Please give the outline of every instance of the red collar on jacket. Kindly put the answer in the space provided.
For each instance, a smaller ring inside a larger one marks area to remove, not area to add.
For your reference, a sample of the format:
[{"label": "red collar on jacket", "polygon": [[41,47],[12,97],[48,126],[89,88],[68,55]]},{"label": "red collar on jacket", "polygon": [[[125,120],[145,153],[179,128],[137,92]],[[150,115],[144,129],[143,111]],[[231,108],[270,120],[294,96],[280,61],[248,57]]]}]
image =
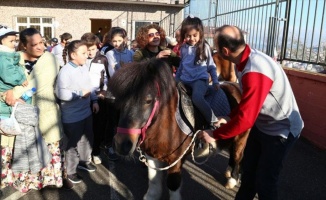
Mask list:
[{"label": "red collar on jacket", "polygon": [[246,45],[246,46],[243,52],[242,56],[240,60],[240,63],[236,65],[236,66],[238,70],[238,71],[242,71],[247,63],[249,56],[251,52],[249,45]]}]

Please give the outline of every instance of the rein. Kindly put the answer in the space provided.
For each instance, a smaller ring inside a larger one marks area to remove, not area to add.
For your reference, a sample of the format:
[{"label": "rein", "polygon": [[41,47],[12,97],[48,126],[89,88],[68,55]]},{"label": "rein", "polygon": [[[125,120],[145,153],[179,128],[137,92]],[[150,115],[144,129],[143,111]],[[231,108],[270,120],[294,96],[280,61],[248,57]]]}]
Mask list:
[{"label": "rein", "polygon": [[193,137],[191,141],[185,150],[179,158],[169,165],[165,167],[161,168],[154,167],[149,165],[146,155],[144,155],[140,147],[138,145],[137,150],[140,153],[139,160],[145,164],[148,167],[155,170],[160,171],[168,170],[170,168],[174,166],[183,158],[190,148],[191,146],[192,148],[192,152],[191,150],[192,158],[193,162],[199,165],[201,165],[207,162],[209,158],[213,155],[213,153],[211,154],[212,145],[210,143],[209,146],[209,156],[202,162],[196,162],[194,154],[195,140],[198,134],[201,130],[197,130]]},{"label": "rein", "polygon": [[158,84],[156,81],[157,92],[157,96],[155,99],[155,101],[154,106],[150,115],[147,122],[144,127],[136,129],[137,128],[127,128],[117,127],[117,132],[125,134],[137,134],[141,135],[141,139],[138,145],[138,147],[142,144],[145,139],[146,133],[146,131],[150,125],[155,114],[159,107],[159,106],[160,89]]}]

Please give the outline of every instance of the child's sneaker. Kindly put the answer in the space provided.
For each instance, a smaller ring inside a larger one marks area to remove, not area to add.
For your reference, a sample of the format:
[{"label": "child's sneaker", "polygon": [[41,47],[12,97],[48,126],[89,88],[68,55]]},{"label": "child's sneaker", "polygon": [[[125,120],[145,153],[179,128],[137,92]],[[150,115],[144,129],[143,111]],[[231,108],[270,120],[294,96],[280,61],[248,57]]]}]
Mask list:
[{"label": "child's sneaker", "polygon": [[92,156],[93,158],[93,163],[97,165],[97,164],[101,164],[102,162],[101,158],[98,156]]},{"label": "child's sneaker", "polygon": [[85,170],[89,172],[93,172],[96,171],[97,167],[96,169],[96,165],[95,167],[91,162],[89,163],[79,163],[78,166],[79,169]]},{"label": "child's sneaker", "polygon": [[[78,183],[80,183],[82,180],[80,176],[76,173],[75,174],[67,175],[67,179],[69,179],[66,181],[69,181],[75,184]],[[68,188],[71,189],[69,188],[71,185],[71,184],[68,182],[66,183]],[[71,187],[72,188],[74,186]]]}]

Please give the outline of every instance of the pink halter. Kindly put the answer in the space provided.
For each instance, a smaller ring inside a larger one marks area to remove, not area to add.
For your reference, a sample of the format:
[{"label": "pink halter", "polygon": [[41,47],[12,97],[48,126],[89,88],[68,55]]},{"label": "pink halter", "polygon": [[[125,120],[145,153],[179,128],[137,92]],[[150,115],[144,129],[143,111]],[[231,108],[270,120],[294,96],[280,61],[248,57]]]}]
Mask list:
[{"label": "pink halter", "polygon": [[150,125],[155,114],[159,107],[159,102],[158,97],[160,97],[160,91],[158,83],[156,83],[157,89],[157,98],[156,96],[154,106],[150,115],[147,122],[144,127],[138,129],[134,128],[125,128],[117,127],[117,132],[125,134],[141,134],[141,139],[139,145],[145,140],[146,132],[147,129]]}]

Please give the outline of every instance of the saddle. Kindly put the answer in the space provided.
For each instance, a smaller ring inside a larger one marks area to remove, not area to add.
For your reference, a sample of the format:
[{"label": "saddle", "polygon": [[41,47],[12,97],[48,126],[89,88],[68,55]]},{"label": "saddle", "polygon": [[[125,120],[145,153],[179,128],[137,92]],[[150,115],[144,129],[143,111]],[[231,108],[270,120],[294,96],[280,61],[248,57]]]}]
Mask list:
[{"label": "saddle", "polygon": [[[193,132],[200,129],[206,129],[211,126],[207,123],[202,114],[193,104],[191,98],[191,89],[186,87],[182,82],[178,82],[177,87],[180,96],[179,101],[179,111],[182,119],[183,119],[187,126],[189,126]],[[206,101],[210,104],[211,108],[216,116],[225,116],[229,115],[231,111],[230,102],[238,103],[236,101],[228,91],[228,88],[225,92],[224,83],[220,89],[216,91],[216,90],[211,87],[209,88],[207,93],[205,97]],[[232,85],[228,85],[234,89]]]},{"label": "saddle", "polygon": [[[201,114],[196,108],[193,104],[190,95],[191,97],[191,90],[185,86],[182,82],[177,83],[177,87],[179,94],[179,112],[182,119],[185,124],[191,129],[192,133],[195,133],[196,130],[200,129],[200,125],[199,124],[205,125],[204,119]],[[196,158],[202,158],[206,157],[206,159],[212,155],[215,154],[217,147],[216,148],[216,143],[211,144],[199,142],[201,141],[197,139],[196,138],[194,156]],[[199,122],[196,125],[195,122]]]},{"label": "saddle", "polygon": [[180,98],[179,99],[179,108],[181,116],[186,124],[190,127],[193,132],[194,132],[199,129],[200,125],[205,125],[205,121],[202,115],[193,104],[192,102],[191,95],[191,90],[185,86],[182,82],[178,82],[177,87],[179,94]]}]

